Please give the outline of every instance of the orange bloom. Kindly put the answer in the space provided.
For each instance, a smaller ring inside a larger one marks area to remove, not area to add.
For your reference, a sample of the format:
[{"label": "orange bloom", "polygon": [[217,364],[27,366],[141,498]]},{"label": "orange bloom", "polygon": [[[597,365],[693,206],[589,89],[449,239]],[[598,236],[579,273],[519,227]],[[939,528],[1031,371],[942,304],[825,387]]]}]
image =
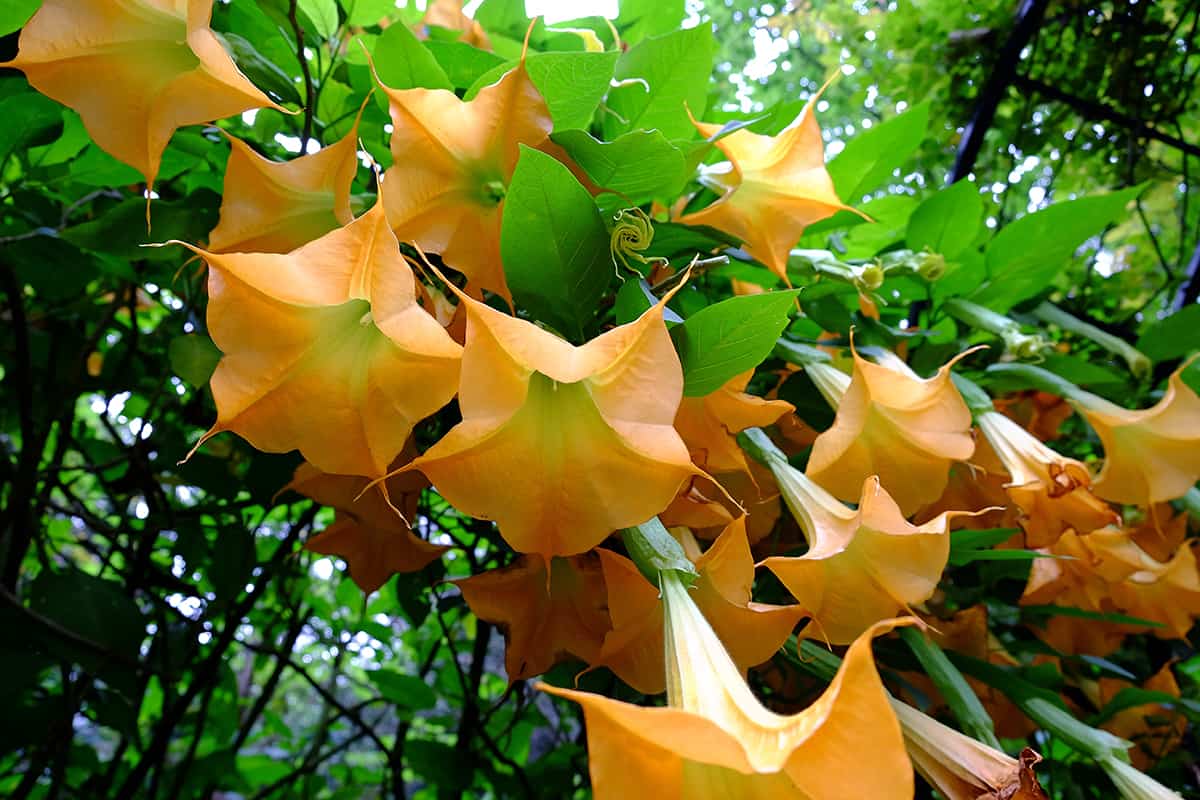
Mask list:
[{"label": "orange bloom", "polygon": [[1066,530],[1071,529],[1079,533],[1085,533],[1121,521],[1115,512],[1089,491],[1090,480],[1087,469],[1082,463],[1059,454],[1042,443],[1005,415],[989,410],[976,416],[977,425],[1011,479],[1005,487],[1009,496],[1022,513],[1021,524],[1026,534],[1026,546],[1033,548],[1044,547],[1054,542]]},{"label": "orange bloom", "polygon": [[[675,574],[665,572],[662,586],[667,619],[667,667],[668,707],[644,708],[594,694],[540,685],[543,690],[582,704],[588,733],[589,765],[594,796],[599,800],[653,796],[665,800],[688,798],[771,798],[802,800],[833,800],[856,796],[876,800],[907,800],[913,796],[913,783],[899,728],[871,657],[871,637],[894,626],[894,621],[873,628],[853,644],[829,688],[810,708],[791,716],[778,715],[760,705],[718,637]],[[863,754],[870,755],[870,769],[863,769]]]},{"label": "orange bloom", "polygon": [[397,91],[384,86],[394,127],[390,142],[394,163],[385,174],[382,192],[387,202],[388,218],[398,237],[440,255],[446,264],[465,274],[473,284],[511,299],[504,275],[500,252],[501,219],[506,188],[518,161],[520,144],[537,147],[546,141],[553,125],[546,103],[528,75],[524,61],[466,102],[447,90],[417,88]]},{"label": "orange bloom", "polygon": [[426,26],[433,25],[450,30],[462,32],[457,41],[485,50],[492,50],[489,38],[479,23],[464,13],[462,0],[434,0],[429,5],[422,22]]},{"label": "orange bloom", "polygon": [[289,252],[352,220],[349,191],[357,169],[357,122],[345,137],[315,153],[283,162],[269,161],[240,140],[230,136],[231,152],[226,168],[219,223],[209,235],[209,249],[213,252]]},{"label": "orange bloom", "polygon": [[996,409],[1020,424],[1041,441],[1050,441],[1059,438],[1061,425],[1074,411],[1070,403],[1063,397],[1038,390],[1028,390],[994,398],[994,404]]},{"label": "orange bloom", "polygon": [[414,278],[385,219],[383,204],[379,202],[360,218],[288,254],[211,253],[192,247],[210,264],[208,326],[215,343],[225,353],[210,381],[219,416],[197,446],[220,431],[234,431],[264,452],[286,452],[296,448],[319,470],[337,474],[382,476],[409,436],[415,424],[447,403],[457,390],[461,349],[435,320],[418,305]]},{"label": "orange bloom", "polygon": [[1101,439],[1104,450],[1104,463],[1093,487],[1096,495],[1113,502],[1144,506],[1181,497],[1200,479],[1200,397],[1180,377],[1186,364],[1171,376],[1166,393],[1157,404],[1146,410],[1128,410],[1090,393],[1081,392],[1072,399]]},{"label": "orange bloom", "polygon": [[[1101,724],[1101,728],[1137,745],[1129,753],[1134,766],[1142,770],[1150,768],[1165,755],[1178,747],[1186,730],[1187,720],[1176,711],[1159,703],[1149,702],[1121,709]],[[1095,682],[1088,682],[1081,687],[1098,710],[1103,708],[1126,688],[1137,688],[1158,692],[1180,698],[1180,689],[1168,662],[1140,687],[1126,681],[1104,677]]]},{"label": "orange bloom", "polygon": [[[776,606],[751,601],[754,566],[742,518],[732,522],[702,555],[692,535],[682,532],[685,549],[700,574],[692,588],[692,597],[743,674],[747,669],[767,661],[779,650],[805,611],[799,606]],[[664,608],[658,591],[628,559],[606,550],[600,552],[608,589],[608,602],[614,629],[605,639],[599,661],[644,695],[664,692]]]},{"label": "orange bloom", "polygon": [[876,475],[906,516],[940,497],[947,485],[951,462],[968,460],[975,449],[971,433],[971,413],[951,381],[950,368],[963,354],[942,367],[932,378],[924,379],[914,373],[896,357],[888,353],[886,363],[876,364],[865,360],[855,351],[853,355],[853,373],[850,378],[828,364],[808,364],[806,369],[827,400],[838,409],[834,424],[816,439],[806,470],[809,476],[842,500],[855,501],[864,479]]},{"label": "orange bloom", "polygon": [[[1081,537],[1069,531],[1046,552],[1070,559],[1035,559],[1021,603],[1027,605],[1050,604],[1074,607],[1097,613],[1116,613],[1160,624],[1148,630],[1161,638],[1185,638],[1200,612],[1200,573],[1193,547],[1181,547],[1168,562],[1158,561],[1140,549],[1125,530],[1106,528]],[[1146,631],[1149,626],[1084,619],[1058,615],[1050,617],[1045,628],[1034,631],[1060,652],[1105,655],[1118,647],[1125,633]]]},{"label": "orange bloom", "polygon": [[[814,97],[786,129],[774,137],[756,134],[747,129],[738,130],[721,138],[715,144],[729,160],[705,169],[700,181],[722,195],[718,200],[704,209],[680,217],[679,221],[686,224],[712,226],[744,241],[746,251],[787,283],[788,254],[808,225],[848,208],[839,199],[825,166],[823,140],[813,112]],[[700,134],[706,138],[715,134],[722,126],[693,121]]]},{"label": "orange bloom", "polygon": [[[947,487],[937,501],[921,508],[913,518],[914,524],[923,524],[944,511],[965,510],[976,512],[974,516],[962,520],[961,527],[971,529],[1014,528],[1019,525],[1019,510],[1011,503],[1004,487],[1006,481],[999,475],[966,463],[957,463],[951,466]],[[985,444],[977,448],[976,457],[984,450]]]},{"label": "orange bloom", "polygon": [[893,699],[892,706],[903,732],[905,746],[916,770],[947,800],[1047,800],[1032,768],[1042,759],[1031,748],[1024,748],[1019,760],[954,730],[907,704]]},{"label": "orange bloom", "polygon": [[864,482],[857,511],[849,508],[780,458],[770,464],[785,500],[808,540],[809,548],[802,557],[774,556],[761,563],[773,572],[815,620],[800,635],[827,640],[833,644],[846,644],[876,623],[932,596],[949,557],[948,524],[956,512],[945,512],[922,526],[909,525],[896,504],[874,476]]},{"label": "orange bloom", "polygon": [[268,107],[279,109],[239,71],[210,26],[212,0],[45,0],[21,32],[17,58],[0,66],[20,68],[35,88],[78,112],[90,136],[101,148],[139,171],[153,185],[166,144],[177,128],[224,118],[250,109]]},{"label": "orange bloom", "polygon": [[750,370],[733,378],[716,391],[702,397],[684,397],[675,419],[675,427],[687,445],[695,464],[710,474],[747,470],[746,456],[736,442],[735,434],[752,427],[762,427],[773,424],[782,416],[794,410],[792,404],[779,400],[767,400],[743,392],[754,373]]},{"label": "orange bloom", "polygon": [[559,661],[572,657],[591,663],[596,663],[604,637],[610,628],[604,581],[596,553],[547,560],[537,555],[522,555],[511,566],[490,570],[456,582],[471,610],[479,618],[499,625],[506,637],[506,670],[510,682],[541,674]]},{"label": "orange bloom", "polygon": [[527,321],[511,317],[460,293],[468,317],[459,401],[463,420],[409,467],[422,470],[447,500],[465,514],[497,521],[501,535],[515,550],[547,556],[570,555],[589,550],[617,529],[639,524],[666,508],[696,470],[672,424],[682,395],[683,373],[662,316],[667,297],[634,322],[613,329],[578,348]]},{"label": "orange bloom", "polygon": [[1160,503],[1148,508],[1142,520],[1135,525],[1129,527],[1130,536],[1139,547],[1158,561],[1168,561],[1187,537],[1189,516],[1187,512],[1175,513],[1168,503]]},{"label": "orange bloom", "polygon": [[448,548],[431,544],[413,534],[412,529],[395,511],[399,508],[408,519],[415,519],[420,492],[428,483],[420,476],[407,475],[388,480],[386,500],[382,491],[363,492],[369,480],[362,477],[322,473],[310,464],[302,464],[296,471],[287,488],[336,510],[335,522],[305,542],[305,549],[321,554],[338,557],[346,562],[351,578],[366,595],[378,590],[393,574],[418,571],[437,558]]}]

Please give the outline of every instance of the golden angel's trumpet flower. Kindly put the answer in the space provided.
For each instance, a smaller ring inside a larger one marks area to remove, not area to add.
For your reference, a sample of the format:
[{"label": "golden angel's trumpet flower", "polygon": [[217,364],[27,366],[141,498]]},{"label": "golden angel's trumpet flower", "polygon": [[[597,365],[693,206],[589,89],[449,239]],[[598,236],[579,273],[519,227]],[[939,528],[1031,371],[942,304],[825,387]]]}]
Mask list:
[{"label": "golden angel's trumpet flower", "polygon": [[686,443],[696,465],[710,474],[748,470],[745,454],[736,442],[735,434],[752,427],[763,427],[772,424],[795,409],[791,404],[781,400],[767,400],[744,392],[753,374],[752,370],[734,377],[719,389],[701,397],[684,397],[675,420],[675,426]]},{"label": "golden angel's trumpet flower", "polygon": [[1066,529],[1086,533],[1120,521],[1116,513],[1106,504],[1089,491],[1090,478],[1086,467],[1081,462],[1065,457],[1043,444],[1007,416],[995,411],[986,411],[977,415],[976,423],[1010,478],[1005,487],[1009,496],[1022,512],[1021,524],[1026,533],[1026,546],[1039,549],[1053,543]]},{"label": "golden angel's trumpet flower", "polygon": [[1025,605],[1049,604],[1074,607],[1101,614],[1118,614],[1158,624],[1154,627],[1128,622],[1085,620],[1067,616],[1051,616],[1044,629],[1034,629],[1039,636],[1061,652],[1105,655],[1117,648],[1126,633],[1149,630],[1161,638],[1185,638],[1200,613],[1200,572],[1193,547],[1181,547],[1168,562],[1158,561],[1137,546],[1127,531],[1109,527],[1081,537],[1070,531],[1046,551],[1050,555],[1069,557],[1035,559],[1021,603]]},{"label": "golden angel's trumpet flower", "polygon": [[444,498],[465,514],[496,521],[505,540],[517,551],[562,557],[588,551],[617,529],[639,524],[666,508],[689,478],[698,473],[672,424],[682,395],[683,371],[662,317],[669,295],[633,322],[613,329],[581,346],[574,346],[530,322],[504,314],[455,290],[466,309],[467,325],[459,400],[463,420],[409,467],[424,471]]},{"label": "golden angel's trumpet flower", "polygon": [[342,139],[314,153],[283,162],[270,161],[252,150],[245,142],[230,136],[231,152],[227,163],[218,225],[210,232],[208,247],[212,252],[256,252],[287,253],[353,220],[349,195],[357,167],[358,121]]},{"label": "golden angel's trumpet flower", "polygon": [[[905,755],[901,734],[870,654],[872,637],[894,627],[895,620],[877,625],[853,643],[831,685],[811,707],[793,716],[778,715],[763,707],[750,690],[739,669],[675,572],[663,572],[662,589],[666,610],[667,708],[644,708],[590,693],[539,685],[540,689],[579,703],[584,708],[593,793],[598,800],[652,796],[665,800],[742,798],[824,800],[860,797],[876,800],[908,800],[913,794],[912,771]],[[871,769],[862,769],[862,754],[870,753]]]},{"label": "golden angel's trumpet flower", "polygon": [[1109,501],[1146,506],[1180,497],[1195,485],[1200,476],[1200,397],[1183,381],[1182,373],[1190,361],[1171,375],[1165,395],[1152,407],[1144,410],[1125,409],[1088,392],[1076,392],[1071,399],[1099,436],[1104,450],[1103,466],[1092,488],[1097,495]]},{"label": "golden angel's trumpet flower", "polygon": [[353,222],[287,254],[232,253],[215,254],[192,247],[210,265],[208,327],[214,341],[224,354],[210,381],[218,413],[216,423],[195,447],[221,431],[233,431],[267,453],[297,450],[321,472],[382,477],[418,422],[448,403],[457,390],[461,348],[417,302],[416,281],[388,225],[381,200],[372,209]]},{"label": "golden angel's trumpet flower", "polygon": [[396,513],[398,508],[408,519],[415,519],[420,492],[428,484],[421,475],[401,475],[388,481],[386,491],[363,492],[368,483],[368,478],[322,473],[310,464],[302,464],[285,490],[292,490],[336,511],[334,523],[306,541],[306,550],[343,559],[347,565],[350,577],[364,593],[370,594],[377,590],[394,574],[418,571],[442,555],[449,548],[431,544],[416,536],[405,520]]},{"label": "golden angel's trumpet flower", "polygon": [[[489,38],[479,22],[464,13],[462,0],[432,0],[422,20],[422,28],[432,25],[461,33],[457,41],[485,50],[491,50],[492,46]],[[423,28],[419,33],[425,35]]]},{"label": "golden angel's trumpet flower", "polygon": [[829,364],[809,363],[804,367],[820,391],[838,411],[833,425],[816,438],[807,467],[808,476],[842,500],[855,501],[864,479],[876,475],[906,516],[914,513],[922,506],[936,501],[946,488],[951,464],[972,457],[971,413],[951,380],[950,368],[972,350],[962,353],[929,378],[921,378],[893,354],[884,352],[882,364],[871,363],[853,351],[853,374],[849,378]]},{"label": "golden angel's trumpet flower", "polygon": [[900,723],[906,748],[916,770],[946,800],[1046,800],[1047,796],[1042,789],[1033,768],[1042,758],[1030,748],[1025,748],[1017,759],[954,730],[907,704],[893,698],[890,705]]},{"label": "golden angel's trumpet flower", "polygon": [[[783,645],[805,611],[799,606],[778,606],[751,601],[754,567],[743,517],[731,522],[703,555],[693,537],[685,530],[676,535],[683,541],[685,551],[699,573],[691,595],[742,673],[770,659]],[[665,691],[664,662],[664,609],[659,590],[640,573],[633,562],[608,550],[599,550],[608,591],[608,604],[614,628],[605,638],[598,663],[608,667],[630,686],[647,695]]]},{"label": "golden angel's trumpet flower", "polygon": [[604,637],[611,627],[606,602],[605,582],[597,553],[591,552],[579,556],[545,559],[538,555],[521,555],[511,566],[487,571],[456,582],[471,610],[478,618],[499,625],[506,638],[505,666],[510,682],[539,675],[559,661],[572,657],[596,664]]},{"label": "golden angel's trumpet flower", "polygon": [[553,125],[545,100],[530,79],[523,57],[520,64],[466,102],[448,90],[420,88],[397,90],[382,86],[388,98],[393,130],[389,144],[395,161],[385,174],[383,192],[387,201],[388,217],[398,237],[440,255],[446,264],[465,274],[473,285],[499,294],[512,302],[503,271],[500,250],[501,221],[505,194],[519,158],[520,144],[537,147],[547,143]]},{"label": "golden angel's trumpet flower", "polygon": [[[747,252],[786,282],[788,257],[806,227],[843,209],[852,210],[838,198],[824,161],[824,144],[813,111],[819,92],[809,102],[794,121],[777,136],[764,136],[743,128],[723,137],[714,143],[729,160],[704,169],[699,181],[722,196],[708,207],[678,218],[681,223],[711,226],[742,239]],[[721,126],[692,120],[703,137],[712,137]]]},{"label": "golden angel's trumpet flower", "polygon": [[269,107],[284,110],[265,96],[238,69],[209,25],[214,0],[45,0],[20,33],[18,57],[0,66],[21,69],[34,88],[77,111],[92,140],[109,154],[137,169],[151,186],[157,176],[163,151],[176,128],[223,118],[251,109]]}]

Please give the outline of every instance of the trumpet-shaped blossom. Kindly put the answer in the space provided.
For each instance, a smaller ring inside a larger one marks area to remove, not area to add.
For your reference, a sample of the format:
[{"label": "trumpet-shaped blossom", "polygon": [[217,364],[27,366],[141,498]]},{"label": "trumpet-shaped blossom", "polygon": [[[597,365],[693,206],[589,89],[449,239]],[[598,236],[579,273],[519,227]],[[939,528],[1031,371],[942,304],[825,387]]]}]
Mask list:
[{"label": "trumpet-shaped blossom", "polygon": [[523,61],[466,102],[449,90],[419,88],[400,90],[383,87],[388,98],[393,128],[390,144],[394,162],[386,174],[383,189],[390,222],[399,238],[440,255],[446,264],[465,274],[472,284],[511,299],[501,262],[500,236],[505,194],[519,157],[521,144],[536,147],[546,143],[553,125],[547,105],[530,78]]},{"label": "trumpet-shaped blossom", "polygon": [[530,322],[507,315],[460,293],[468,317],[459,402],[463,420],[410,466],[426,473],[440,493],[462,513],[497,521],[501,534],[516,551],[564,556],[588,551],[617,529],[639,524],[667,507],[696,469],[672,424],[682,395],[682,369],[662,317],[667,297],[633,322],[613,329],[581,346],[574,346]]},{"label": "trumpet-shaped blossom", "polygon": [[1005,487],[1010,498],[1022,513],[1021,524],[1025,531],[1027,547],[1038,548],[1052,544],[1067,529],[1085,533],[1120,521],[1115,511],[1089,491],[1090,479],[1087,469],[1082,463],[1061,455],[1045,445],[1008,417],[996,411],[985,411],[977,416],[976,423],[1010,479]]},{"label": "trumpet-shaped blossom", "polygon": [[[782,716],[761,706],[717,635],[675,573],[664,572],[662,586],[666,610],[667,708],[645,708],[585,692],[541,686],[543,690],[580,703],[587,727],[592,788],[597,800],[651,796],[668,800],[722,800],[729,798],[828,800],[861,797],[876,800],[908,800],[913,794],[912,772],[905,755],[901,733],[871,656],[871,638],[895,625],[893,621],[876,626],[853,643],[831,685],[813,705],[796,715]],[[870,753],[870,769],[863,769],[862,754]]]},{"label": "trumpet-shaped blossom", "polygon": [[[679,217],[681,223],[712,226],[744,241],[746,251],[786,282],[788,257],[806,227],[847,207],[838,197],[824,163],[824,145],[814,113],[815,96],[789,126],[776,136],[764,136],[742,128],[714,142],[729,160],[704,169],[701,182],[721,195],[717,201],[698,211]],[[703,137],[713,137],[722,126],[692,120]]]},{"label": "trumpet-shaped blossom", "polygon": [[293,479],[286,488],[335,509],[335,522],[305,542],[305,549],[325,555],[335,556],[345,561],[351,578],[363,592],[369,594],[379,589],[393,574],[418,571],[443,554],[448,548],[431,544],[416,536],[406,521],[396,513],[399,508],[408,519],[415,519],[420,492],[428,484],[420,475],[401,475],[387,481],[386,494],[381,490],[365,491],[369,479],[357,476],[325,474],[309,464],[302,464],[295,472]]},{"label": "trumpet-shaped blossom", "polygon": [[968,459],[975,449],[971,433],[971,413],[951,380],[950,369],[966,352],[939,369],[932,378],[921,378],[896,357],[887,353],[884,363],[875,364],[853,352],[853,374],[849,377],[828,364],[807,364],[806,369],[823,395],[838,411],[833,425],[815,440],[807,468],[808,475],[843,501],[856,501],[863,480],[876,475],[906,516],[937,500],[946,488],[951,463]]},{"label": "trumpet-shaped blossom", "polygon": [[497,624],[506,636],[505,666],[510,682],[525,679],[542,673],[561,660],[572,657],[596,664],[604,637],[611,627],[606,602],[605,584],[598,557],[594,552],[572,557],[546,559],[538,555],[521,555],[511,566],[490,570],[456,582],[471,610],[480,619]]},{"label": "trumpet-shaped blossom", "polygon": [[784,499],[808,540],[809,548],[802,556],[773,556],[763,561],[816,621],[801,632],[804,637],[823,638],[834,644],[847,644],[873,624],[925,600],[933,594],[949,556],[948,523],[957,512],[944,512],[920,527],[907,523],[899,508],[874,476],[864,481],[858,509],[852,510],[786,462],[772,466]]},{"label": "trumpet-shaped blossom", "polygon": [[434,318],[418,305],[416,281],[388,225],[381,200],[362,217],[288,254],[210,253],[193,247],[209,265],[208,327],[214,341],[224,354],[210,381],[218,412],[215,424],[196,447],[218,432],[233,431],[268,453],[299,450],[317,469],[330,473],[380,477],[398,454],[418,421],[446,405],[457,389],[461,349]]},{"label": "trumpet-shaped blossom", "polygon": [[342,139],[314,153],[283,162],[269,161],[240,140],[230,136],[231,153],[226,167],[219,222],[209,235],[208,248],[213,252],[256,252],[287,253],[351,221],[350,189],[358,166],[357,148],[358,134],[356,124]]},{"label": "trumpet-shaped blossom", "polygon": [[946,800],[1047,800],[1032,768],[1042,759],[1031,748],[1024,748],[1018,760],[944,725],[906,703],[893,699],[891,703],[902,730],[906,748],[916,770]]},{"label": "trumpet-shaped blossom", "polygon": [[1110,501],[1144,506],[1181,497],[1200,479],[1200,397],[1182,379],[1184,365],[1171,376],[1165,394],[1153,407],[1143,410],[1126,409],[1090,393],[1080,392],[1071,398],[1100,438],[1104,451],[1103,466],[1092,488],[1097,495]]},{"label": "trumpet-shaped blossom", "polygon": [[735,434],[752,427],[763,427],[772,424],[795,409],[791,404],[781,400],[769,400],[748,394],[744,391],[753,374],[752,370],[734,377],[717,390],[701,397],[684,397],[676,416],[675,425],[687,446],[696,465],[711,474],[748,470],[746,456],[737,443]]},{"label": "trumpet-shaped blossom", "polygon": [[240,72],[209,25],[214,0],[46,0],[21,31],[17,58],[0,66],[20,68],[34,88],[77,111],[93,141],[108,153],[138,170],[150,185],[154,183],[166,145],[177,127],[213,121],[252,109],[277,106]]},{"label": "trumpet-shaped blossom", "polygon": [[[754,564],[747,539],[744,517],[731,522],[702,555],[693,536],[685,530],[679,534],[699,576],[692,588],[692,597],[743,674],[747,669],[770,659],[782,646],[805,611],[799,606],[777,606],[751,601],[751,590],[754,578]],[[601,550],[613,629],[604,642],[599,661],[640,692],[653,695],[664,691],[664,609],[658,589],[645,579],[632,562],[610,551]]]}]

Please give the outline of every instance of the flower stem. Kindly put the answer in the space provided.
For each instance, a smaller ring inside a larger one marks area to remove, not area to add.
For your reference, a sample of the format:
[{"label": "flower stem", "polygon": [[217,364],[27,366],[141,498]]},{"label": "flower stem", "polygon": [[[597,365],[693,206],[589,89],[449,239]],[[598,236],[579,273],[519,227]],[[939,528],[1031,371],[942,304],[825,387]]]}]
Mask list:
[{"label": "flower stem", "polygon": [[1152,367],[1150,359],[1126,341],[1068,313],[1048,302],[1044,301],[1033,310],[1033,315],[1044,322],[1054,324],[1063,330],[1074,333],[1093,342],[1107,351],[1124,359],[1132,373],[1139,379],[1147,377]]}]

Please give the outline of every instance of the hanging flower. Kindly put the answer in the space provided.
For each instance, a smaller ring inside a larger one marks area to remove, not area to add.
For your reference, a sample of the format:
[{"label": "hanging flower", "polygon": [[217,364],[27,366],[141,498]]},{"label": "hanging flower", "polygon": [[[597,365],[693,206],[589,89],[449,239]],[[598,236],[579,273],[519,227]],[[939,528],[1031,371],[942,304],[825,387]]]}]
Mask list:
[{"label": "hanging flower", "polygon": [[1182,373],[1190,361],[1171,375],[1165,395],[1153,407],[1143,410],[1126,409],[1088,392],[1079,392],[1071,398],[1100,438],[1104,451],[1104,464],[1092,488],[1096,494],[1109,501],[1145,506],[1181,497],[1200,479],[1200,397],[1183,381]]},{"label": "hanging flower", "polygon": [[[871,638],[893,627],[894,620],[874,627],[853,643],[830,687],[810,708],[791,716],[776,715],[760,704],[702,612],[674,573],[664,572],[662,588],[666,612],[667,708],[644,708],[590,693],[539,685],[542,690],[577,702],[584,708],[593,794],[600,800],[651,796],[665,800],[767,797],[783,800],[841,800],[850,796],[882,800],[910,800],[914,785],[900,732],[871,656]],[[870,754],[870,769],[862,769],[862,754]]]},{"label": "hanging flower", "polygon": [[[806,227],[847,207],[838,197],[824,163],[824,144],[814,114],[815,96],[789,126],[776,136],[759,135],[743,128],[718,139],[715,144],[730,160],[704,168],[699,181],[722,196],[708,207],[678,218],[684,224],[711,226],[741,239],[747,252],[786,282],[788,257]],[[717,135],[721,126],[692,120],[700,133],[705,138]]]},{"label": "hanging flower", "polygon": [[[691,590],[693,598],[742,673],[770,659],[781,647],[805,612],[801,606],[776,606],[751,601],[751,589],[754,578],[754,564],[746,534],[744,517],[731,522],[703,555],[689,531],[676,532],[699,575]],[[608,550],[599,550],[608,589],[608,603],[614,628],[604,641],[599,661],[644,695],[664,692],[664,609],[659,590],[645,578],[631,561]]]},{"label": "hanging flower", "polygon": [[[448,30],[461,32],[458,41],[489,52],[492,48],[490,40],[480,23],[464,13],[462,0],[431,0],[422,21],[422,27],[435,26]],[[423,29],[420,33],[428,35]]]},{"label": "hanging flower", "polygon": [[964,353],[941,368],[928,380],[915,374],[897,357],[885,352],[883,364],[872,363],[853,350],[853,375],[848,377],[829,364],[806,364],[806,371],[837,413],[833,425],[816,439],[807,467],[807,475],[844,501],[856,501],[863,480],[876,475],[906,516],[939,498],[946,488],[951,463],[968,459],[975,449],[971,433],[971,414],[951,380],[950,368],[968,353]]},{"label": "hanging flower", "polygon": [[1054,542],[1067,529],[1085,533],[1121,521],[1116,513],[1089,491],[1090,480],[1087,469],[1082,463],[1059,454],[1039,441],[1007,416],[994,411],[986,411],[977,415],[976,423],[1010,479],[1005,487],[1010,498],[1022,513],[1020,522],[1026,533],[1026,545],[1031,548],[1044,547]]},{"label": "hanging flower", "polygon": [[772,466],[784,499],[808,540],[808,551],[799,557],[773,556],[761,563],[774,573],[815,620],[800,635],[840,644],[848,643],[872,625],[931,597],[949,558],[948,526],[952,517],[961,512],[945,512],[922,526],[910,525],[875,476],[865,480],[858,509],[853,511],[800,472],[783,462]]},{"label": "hanging flower", "polygon": [[298,451],[318,469],[328,473],[377,477],[383,475],[419,421],[444,406],[457,391],[461,349],[434,318],[418,305],[415,279],[386,221],[382,200],[360,218],[288,254],[212,253],[192,247],[209,265],[208,329],[224,355],[211,379],[218,420],[195,447],[221,431],[233,431],[264,452]]},{"label": "hanging flower", "polygon": [[305,542],[306,550],[343,559],[347,565],[350,577],[366,595],[375,592],[394,574],[418,571],[441,556],[449,548],[431,544],[415,535],[406,520],[415,520],[420,493],[427,483],[421,475],[401,475],[387,481],[386,491],[364,491],[369,481],[363,477],[322,473],[310,464],[302,464],[285,490],[292,490],[336,511],[335,522]]},{"label": "hanging flower", "polygon": [[209,235],[208,249],[214,252],[254,252],[287,253],[351,221],[350,190],[357,168],[358,121],[342,139],[314,153],[283,162],[270,161],[252,150],[245,142],[230,136],[231,153],[226,167],[219,222]]},{"label": "hanging flower", "polygon": [[893,699],[890,704],[900,723],[906,748],[916,770],[946,800],[1047,800],[1033,769],[1042,758],[1030,748],[1024,748],[1018,760],[948,727],[906,703]]},{"label": "hanging flower", "polygon": [[669,295],[634,322],[613,329],[578,348],[532,323],[504,314],[459,292],[468,317],[459,403],[463,420],[409,467],[423,471],[446,499],[464,514],[497,521],[501,535],[518,552],[565,556],[588,551],[617,529],[639,524],[667,507],[696,470],[672,424],[682,395],[682,369],[661,315]]},{"label": "hanging flower", "polygon": [[18,57],[0,66],[21,69],[35,88],[78,112],[92,140],[105,151],[141,172],[149,186],[154,183],[166,145],[177,127],[213,121],[256,108],[282,108],[271,101],[241,73],[210,26],[212,0],[165,3],[148,0],[45,0],[20,33]]},{"label": "hanging flower", "polygon": [[767,400],[744,392],[753,374],[752,370],[734,377],[719,389],[701,397],[684,397],[675,420],[675,426],[686,444],[696,465],[710,474],[743,471],[748,469],[745,454],[736,442],[735,434],[752,427],[762,427],[770,425],[795,409],[791,404],[781,400]]},{"label": "hanging flower", "polygon": [[466,102],[449,90],[420,88],[397,90],[382,86],[388,98],[393,129],[390,145],[394,161],[386,173],[382,192],[387,202],[389,220],[400,240],[413,242],[424,250],[439,254],[447,265],[465,274],[471,283],[512,300],[505,280],[500,251],[501,218],[508,184],[517,165],[521,144],[537,147],[547,142],[553,124],[544,99],[530,79],[522,56],[520,64]]},{"label": "hanging flower", "polygon": [[505,665],[509,681],[523,680],[543,673],[556,663],[571,657],[590,663],[597,661],[604,637],[610,628],[604,580],[598,557],[594,552],[576,556],[546,559],[538,555],[521,555],[511,566],[487,571],[456,582],[472,612],[480,619],[497,624],[506,635]]}]

